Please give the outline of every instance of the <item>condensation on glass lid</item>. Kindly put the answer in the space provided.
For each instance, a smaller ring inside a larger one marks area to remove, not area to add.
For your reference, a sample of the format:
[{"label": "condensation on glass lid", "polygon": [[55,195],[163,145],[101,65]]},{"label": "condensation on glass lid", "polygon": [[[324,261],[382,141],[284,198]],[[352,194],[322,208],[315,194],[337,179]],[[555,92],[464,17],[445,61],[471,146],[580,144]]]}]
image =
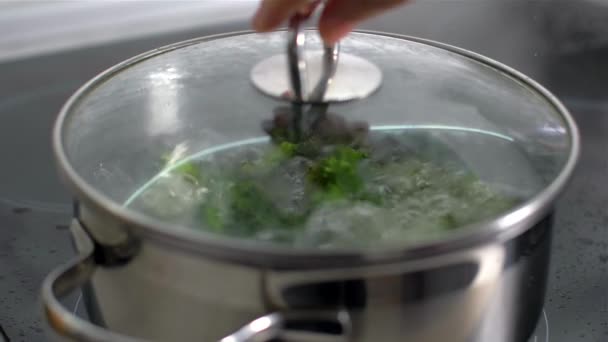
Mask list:
[{"label": "condensation on glass lid", "polygon": [[[274,139],[266,137],[253,138],[219,146],[186,156],[184,147],[165,157],[165,167],[127,200],[124,205],[165,222],[232,237],[303,248],[368,248],[411,243],[440,238],[458,228],[494,217],[521,203],[540,189],[541,185],[520,187],[521,174],[516,176],[517,180],[509,182],[507,170],[504,175],[492,175],[453,150],[453,146],[474,144],[482,146],[491,154],[501,151],[509,158],[517,160],[512,138],[499,133],[459,127],[429,125],[425,126],[373,126],[364,144],[357,148],[352,145],[325,146],[312,154],[309,146],[303,143],[270,143]],[[534,175],[530,173],[527,182],[534,184]]]}]

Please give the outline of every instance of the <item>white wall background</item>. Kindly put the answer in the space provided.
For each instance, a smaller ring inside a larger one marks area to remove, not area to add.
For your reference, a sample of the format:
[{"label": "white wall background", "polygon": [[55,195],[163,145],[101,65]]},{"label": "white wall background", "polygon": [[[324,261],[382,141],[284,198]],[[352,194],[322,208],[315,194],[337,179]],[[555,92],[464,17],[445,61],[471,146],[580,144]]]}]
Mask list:
[{"label": "white wall background", "polygon": [[246,21],[253,14],[258,0],[185,0],[167,1],[140,0],[118,1],[114,0],[30,1],[0,1],[0,60],[12,59],[26,56],[103,43],[110,41],[123,40],[160,33],[166,33],[238,21]]},{"label": "white wall background", "polygon": [[[197,29],[235,22],[247,23],[260,0],[19,0],[0,0],[0,61],[130,39],[157,34]],[[576,50],[582,46],[600,45],[608,43],[608,0],[413,0],[413,4],[366,23],[363,27],[422,36],[475,49],[497,56],[508,56],[519,53],[511,50],[515,47],[533,49],[547,44],[546,37],[537,37],[531,26],[547,26],[553,40],[559,42],[560,48]],[[544,4],[542,12],[532,12],[525,6],[519,5],[526,4]],[[577,36],[571,36],[571,32],[581,32],[586,35],[583,41]]]}]

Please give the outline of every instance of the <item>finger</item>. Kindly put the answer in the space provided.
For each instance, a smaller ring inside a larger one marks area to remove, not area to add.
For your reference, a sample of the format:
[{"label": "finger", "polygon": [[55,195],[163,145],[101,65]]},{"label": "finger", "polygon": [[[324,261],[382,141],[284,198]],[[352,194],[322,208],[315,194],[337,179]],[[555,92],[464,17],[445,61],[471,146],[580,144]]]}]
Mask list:
[{"label": "finger", "polygon": [[333,21],[329,20],[319,22],[319,30],[322,38],[325,43],[329,45],[333,45],[340,40],[350,33],[356,26],[359,23],[355,21],[343,21],[337,20]]},{"label": "finger", "polygon": [[254,17],[252,25],[254,29],[259,32],[266,32],[275,29],[294,14],[306,8],[310,5],[310,0],[263,0]]},{"label": "finger", "polygon": [[391,8],[395,7],[408,1],[409,0],[330,0],[327,4],[319,23],[319,29],[323,38],[326,43],[331,44],[335,43],[346,35],[359,23],[364,20],[377,15]]}]

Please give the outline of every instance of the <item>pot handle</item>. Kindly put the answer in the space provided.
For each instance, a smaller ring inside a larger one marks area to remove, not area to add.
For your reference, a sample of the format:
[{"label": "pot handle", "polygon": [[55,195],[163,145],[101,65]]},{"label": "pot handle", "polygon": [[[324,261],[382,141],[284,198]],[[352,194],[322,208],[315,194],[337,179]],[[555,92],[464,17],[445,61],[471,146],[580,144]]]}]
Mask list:
[{"label": "pot handle", "polygon": [[75,222],[70,227],[75,244],[82,253],[66,264],[55,269],[44,279],[42,286],[42,302],[45,316],[51,329],[61,337],[75,341],[98,342],[145,342],[142,340],[125,336],[115,333],[89,322],[75,315],[62,305],[59,299],[75,291],[87,283],[96,270],[97,266],[94,257],[94,251],[95,247],[92,240],[80,225]]},{"label": "pot handle", "polygon": [[337,312],[307,312],[273,313],[256,319],[243,327],[233,334],[222,339],[220,342],[260,342],[273,341],[277,339],[291,341],[338,342],[345,342],[350,341],[351,331],[351,326],[349,316],[346,311],[341,310]]},{"label": "pot handle", "polygon": [[321,76],[317,83],[310,94],[304,94],[305,85],[308,81],[305,79],[307,65],[303,56],[303,52],[306,39],[305,32],[301,30],[302,23],[308,19],[322,1],[314,0],[310,2],[306,11],[296,14],[289,19],[288,32],[287,54],[289,78],[295,101],[301,103],[306,101],[320,103],[324,101],[325,94],[336,72],[340,51],[340,47],[339,43],[332,45],[324,45],[324,50],[322,70]]},{"label": "pot handle", "polygon": [[[81,251],[80,255],[66,264],[55,269],[44,279],[42,286],[42,302],[45,316],[51,329],[61,337],[72,341],[93,342],[147,342],[144,340],[119,334],[87,321],[75,315],[60,303],[60,299],[80,288],[88,282],[98,266],[94,257],[95,244],[76,220],[70,227],[77,249]],[[233,334],[220,340],[220,342],[259,342],[268,341],[280,337],[286,340],[310,341],[319,342],[346,342],[350,333],[350,321],[345,311],[332,312],[304,312],[272,313],[254,320]]]}]

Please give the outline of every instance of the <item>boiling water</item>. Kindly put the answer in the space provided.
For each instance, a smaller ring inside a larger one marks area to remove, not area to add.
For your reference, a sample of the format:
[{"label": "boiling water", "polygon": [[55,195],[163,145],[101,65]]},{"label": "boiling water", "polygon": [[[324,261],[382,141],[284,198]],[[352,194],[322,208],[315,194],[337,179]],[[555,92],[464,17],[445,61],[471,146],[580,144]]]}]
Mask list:
[{"label": "boiling water", "polygon": [[[299,155],[281,156],[281,149],[264,138],[252,139],[210,149],[170,164],[127,201],[128,206],[163,221],[213,233],[299,247],[329,248],[352,247],[364,248],[415,242],[438,238],[453,230],[473,223],[490,219],[520,203],[541,188],[534,171],[510,138],[496,133],[444,127],[418,127],[407,129],[391,127],[378,127],[370,132],[366,156],[356,161],[355,176],[348,167],[332,181],[336,182],[323,191],[313,183],[315,172],[331,166],[347,165],[334,150],[328,152],[325,162],[334,156],[334,162],[319,166],[319,162]],[[351,194],[349,187],[357,187]]]}]

